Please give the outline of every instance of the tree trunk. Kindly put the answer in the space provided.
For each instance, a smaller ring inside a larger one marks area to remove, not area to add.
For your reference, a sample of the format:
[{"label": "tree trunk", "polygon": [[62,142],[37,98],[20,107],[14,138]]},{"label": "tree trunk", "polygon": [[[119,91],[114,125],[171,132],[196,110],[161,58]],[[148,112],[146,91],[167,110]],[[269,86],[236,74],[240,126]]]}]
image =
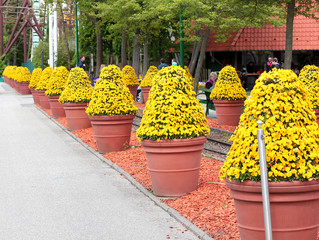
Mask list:
[{"label": "tree trunk", "polygon": [[206,49],[207,44],[209,36],[210,29],[208,28],[206,28],[203,38],[202,45],[201,43],[201,48],[199,58],[196,69],[195,77],[194,82],[194,90],[196,93],[198,89],[198,85],[200,76],[201,73],[204,60]]},{"label": "tree trunk", "polygon": [[200,35],[200,39],[202,39],[198,42],[195,42],[194,45],[193,49],[192,54],[191,60],[189,66],[190,74],[194,76],[194,72],[195,72],[196,65],[200,50],[201,45],[201,41],[203,38],[203,33],[201,30]]},{"label": "tree trunk", "polygon": [[286,42],[285,51],[284,68],[287,69],[291,69],[292,55],[293,37],[293,26],[294,16],[295,4],[295,0],[291,0],[291,2],[287,4],[287,9],[286,28]]},{"label": "tree trunk", "polygon": [[149,66],[149,58],[148,49],[149,33],[147,28],[146,36],[144,42],[144,52],[143,67],[143,78],[146,74]]},{"label": "tree trunk", "polygon": [[59,4],[60,14],[62,18],[62,27],[64,34],[62,34],[63,36],[63,41],[64,43],[67,56],[67,65],[68,65],[67,67],[70,71],[71,67],[71,59],[69,47],[66,31],[65,23],[64,20],[64,16],[62,2],[60,2],[58,1]]},{"label": "tree trunk", "polygon": [[103,44],[101,28],[100,24],[97,24],[96,27],[96,46],[96,71],[95,76],[99,76],[100,72],[100,68],[103,60]]},{"label": "tree trunk", "polygon": [[133,51],[132,62],[132,66],[134,69],[137,76],[139,75],[139,66],[140,60],[139,62],[140,53],[140,49],[141,47],[139,42],[138,39],[139,30],[136,30],[133,37]]},{"label": "tree trunk", "polygon": [[122,34],[121,51],[121,61],[122,69],[126,64],[127,66],[127,33],[125,28],[123,28],[122,30]]}]

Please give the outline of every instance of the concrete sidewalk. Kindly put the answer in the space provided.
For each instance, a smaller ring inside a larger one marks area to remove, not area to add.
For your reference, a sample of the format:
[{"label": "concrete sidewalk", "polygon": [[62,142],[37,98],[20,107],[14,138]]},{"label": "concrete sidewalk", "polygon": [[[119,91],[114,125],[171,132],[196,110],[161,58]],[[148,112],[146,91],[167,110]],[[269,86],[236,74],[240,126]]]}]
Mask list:
[{"label": "concrete sidewalk", "polygon": [[53,239],[60,240],[88,240],[92,239],[99,240],[105,239],[110,240],[128,240],[195,239],[199,238],[190,231],[186,231],[184,226],[134,186],[120,174],[108,165],[100,161],[100,159],[50,120],[35,107],[31,95],[21,95],[17,93],[4,83],[0,83],[0,125],[1,129],[0,142],[0,240],[49,240]]}]

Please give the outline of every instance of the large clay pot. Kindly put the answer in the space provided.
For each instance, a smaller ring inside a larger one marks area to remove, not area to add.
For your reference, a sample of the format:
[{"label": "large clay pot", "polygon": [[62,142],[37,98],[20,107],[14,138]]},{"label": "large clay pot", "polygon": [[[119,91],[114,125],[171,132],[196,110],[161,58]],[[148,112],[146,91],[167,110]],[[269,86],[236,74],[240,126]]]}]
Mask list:
[{"label": "large clay pot", "polygon": [[244,104],[244,100],[213,100],[214,106],[215,106],[218,123],[219,125],[223,125],[236,126],[238,125],[240,119],[240,115],[242,114]]},{"label": "large clay pot", "polygon": [[[273,240],[317,240],[319,223],[319,181],[307,181],[303,182],[295,181],[293,182],[269,182],[270,202]],[[265,238],[261,184],[258,182],[247,181],[240,183],[236,181],[226,181],[227,186],[231,189],[230,193],[234,200],[241,240],[264,240]]]},{"label": "large clay pot", "polygon": [[31,94],[31,90],[29,88],[29,82],[21,82],[19,87],[19,92],[23,95]]},{"label": "large clay pot", "polygon": [[32,96],[33,96],[34,104],[36,104],[40,105],[40,101],[39,98],[38,93],[34,88],[30,88]]},{"label": "large clay pot", "polygon": [[4,78],[4,82],[7,84],[9,84],[9,81],[7,76],[3,76]]},{"label": "large clay pot", "polygon": [[126,86],[129,88],[130,92],[133,96],[134,101],[135,101],[137,93],[137,90],[138,86]]},{"label": "large clay pot", "polygon": [[198,180],[200,168],[201,154],[204,144],[206,141],[206,137],[196,137],[198,138],[186,139],[162,140],[158,141],[146,140],[142,140],[141,143],[147,159],[148,169],[149,170],[154,194],[158,196],[168,196],[176,197],[196,190],[198,186]]},{"label": "large clay pot", "polygon": [[45,95],[45,90],[39,90],[37,91],[38,93],[40,103],[41,107],[41,108],[45,110],[50,109],[50,106],[47,95]]},{"label": "large clay pot", "polygon": [[319,109],[314,109],[315,113],[316,119],[317,124],[319,125]]},{"label": "large clay pot", "polygon": [[126,150],[124,149],[129,146],[132,124],[135,115],[115,115],[113,116],[89,116],[91,123],[93,127],[99,153],[103,153]]},{"label": "large clay pot", "polygon": [[70,131],[76,130],[83,129],[91,127],[91,122],[88,116],[85,111],[87,107],[88,103],[65,103],[61,104],[63,105],[65,112],[68,125]]},{"label": "large clay pot", "polygon": [[50,103],[50,108],[52,112],[52,114],[54,118],[58,118],[65,117],[65,111],[63,106],[58,100],[60,96],[58,95],[54,96],[46,96],[48,97],[49,105]]},{"label": "large clay pot", "polygon": [[150,92],[151,87],[142,87],[141,89],[143,93],[144,101],[144,103],[146,103],[148,99],[149,95],[149,90]]}]

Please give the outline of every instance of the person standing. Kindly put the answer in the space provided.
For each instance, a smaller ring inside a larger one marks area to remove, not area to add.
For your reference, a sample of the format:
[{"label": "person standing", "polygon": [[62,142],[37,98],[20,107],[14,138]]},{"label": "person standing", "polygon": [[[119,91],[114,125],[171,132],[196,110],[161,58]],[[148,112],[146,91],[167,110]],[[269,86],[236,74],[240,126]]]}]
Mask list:
[{"label": "person standing", "polygon": [[216,81],[218,77],[216,72],[211,72],[210,75],[210,77],[205,84],[205,88],[208,89],[213,89],[215,87]]},{"label": "person standing", "polygon": [[269,56],[268,58],[268,62],[266,64],[266,71],[269,72],[272,68],[272,66],[273,58]]},{"label": "person standing", "polygon": [[279,63],[277,58],[275,58],[277,57],[273,58],[272,66],[272,70],[274,68],[280,69],[281,67]]},{"label": "person standing", "polygon": [[85,66],[84,62],[85,60],[85,56],[81,56],[80,59],[78,66],[79,67],[84,69],[85,71]]},{"label": "person standing", "polygon": [[160,65],[158,66],[158,70],[160,70],[164,67],[168,67],[168,66],[165,62],[167,61],[163,58],[161,58],[160,61]]},{"label": "person standing", "polygon": [[172,60],[172,65],[174,66],[178,66],[177,60],[174,58]]}]

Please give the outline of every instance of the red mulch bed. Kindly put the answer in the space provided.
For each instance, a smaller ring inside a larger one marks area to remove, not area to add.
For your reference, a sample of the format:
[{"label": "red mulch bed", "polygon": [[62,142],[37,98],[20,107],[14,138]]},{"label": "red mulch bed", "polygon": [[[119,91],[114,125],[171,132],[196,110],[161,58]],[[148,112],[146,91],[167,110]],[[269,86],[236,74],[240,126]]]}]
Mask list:
[{"label": "red mulch bed", "polygon": [[208,125],[211,127],[217,128],[229,131],[234,132],[236,128],[236,126],[220,125],[219,125],[217,120],[209,118],[207,118]]}]

